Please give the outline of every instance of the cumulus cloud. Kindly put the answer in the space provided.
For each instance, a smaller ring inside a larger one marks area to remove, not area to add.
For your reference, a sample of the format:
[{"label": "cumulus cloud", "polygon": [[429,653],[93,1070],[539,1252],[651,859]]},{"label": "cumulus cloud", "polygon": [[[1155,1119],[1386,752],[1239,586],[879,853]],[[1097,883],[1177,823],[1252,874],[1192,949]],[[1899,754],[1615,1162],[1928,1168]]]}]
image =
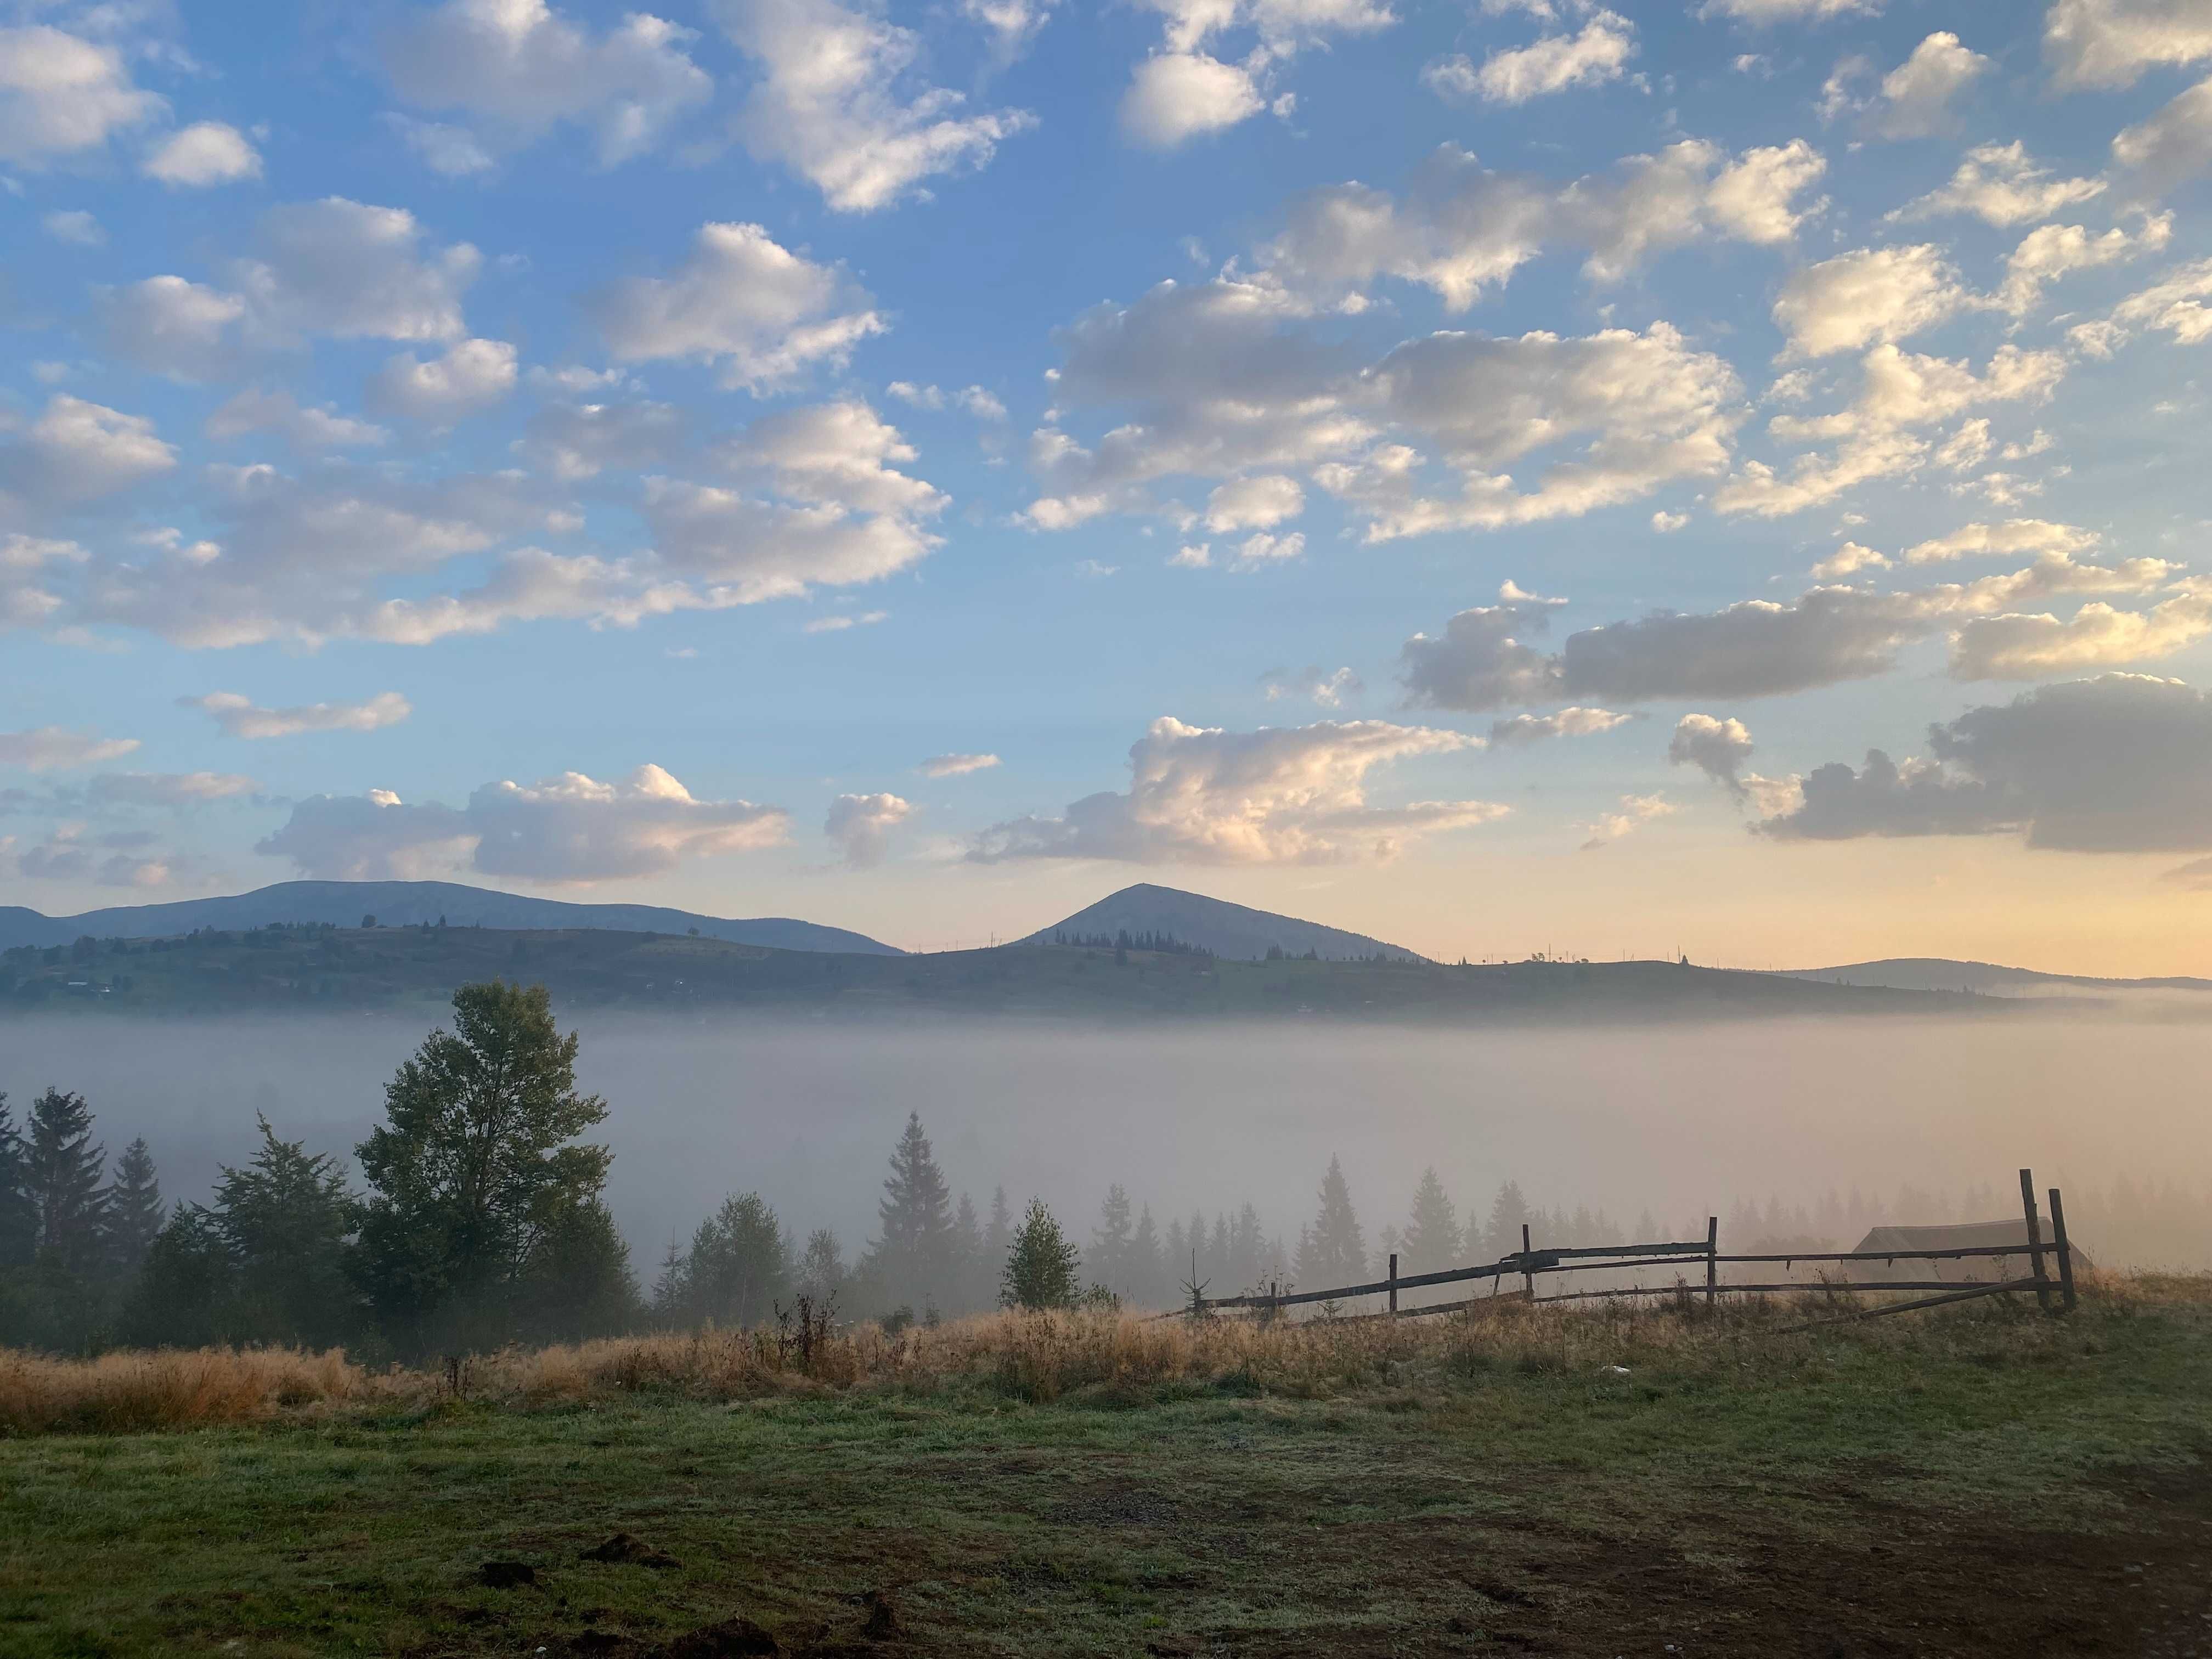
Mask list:
[{"label": "cumulus cloud", "polygon": [[690,253],[667,278],[629,277],[611,283],[593,297],[590,307],[611,353],[622,361],[687,359],[717,364],[725,386],[759,391],[788,383],[817,365],[842,366],[859,341],[883,331],[886,324],[837,268],[817,264],[781,246],[758,224],[708,222],[697,231]]},{"label": "cumulus cloud", "polygon": [[147,176],[172,187],[203,188],[262,176],[262,157],[242,132],[228,124],[204,120],[187,126],[163,139],[146,156],[140,169]]},{"label": "cumulus cloud", "polygon": [[817,187],[832,209],[846,212],[872,212],[916,193],[929,178],[988,165],[1000,143],[1034,125],[1034,117],[1018,109],[960,114],[963,95],[948,88],[912,82],[920,37],[877,15],[826,0],[718,0],[714,9],[730,39],[760,64],[763,74],[739,120],[739,132],[754,155],[781,163]]},{"label": "cumulus cloud", "polygon": [[1376,767],[1405,758],[1465,750],[1473,741],[1455,732],[1366,720],[1233,732],[1163,717],[1129,751],[1133,781],[1127,793],[1101,793],[1076,801],[1059,817],[1029,817],[996,824],[975,837],[968,856],[983,863],[1031,858],[1092,858],[1130,862],[1236,865],[1333,863],[1389,860],[1415,839],[1492,821],[1510,809],[1477,800],[1419,802],[1394,809],[1368,804],[1366,775]]},{"label": "cumulus cloud", "polygon": [[2067,362],[2061,353],[2001,347],[1978,375],[1966,362],[1911,354],[1886,343],[1865,354],[1857,394],[1846,408],[1827,416],[1776,415],[1768,422],[1769,434],[1782,442],[1834,443],[1832,451],[1802,453],[1786,471],[1761,461],[1748,461],[1713,495],[1714,506],[1722,513],[1778,517],[1829,502],[1864,482],[1912,473],[1929,458],[1931,446],[1920,429],[1992,404],[2047,402],[2065,374]]},{"label": "cumulus cloud", "polygon": [[1357,696],[1364,691],[1364,684],[1354,670],[1346,665],[1330,671],[1314,664],[1298,671],[1273,669],[1262,676],[1260,682],[1267,700],[1272,702],[1290,698],[1305,698],[1322,707],[1333,708],[1340,706],[1346,696]]},{"label": "cumulus cloud", "polygon": [[1628,722],[1635,717],[1601,708],[1574,706],[1544,715],[1521,714],[1492,721],[1487,740],[1494,745],[1525,745],[1557,738],[1600,734]]},{"label": "cumulus cloud", "polygon": [[106,245],[107,234],[94,215],[84,210],[57,210],[44,215],[40,222],[47,234],[58,241],[78,246],[95,247]]},{"label": "cumulus cloud", "polygon": [[0,161],[33,167],[104,146],[112,136],[152,120],[165,106],[160,97],[136,88],[121,53],[113,46],[82,39],[49,26],[0,28]]},{"label": "cumulus cloud", "polygon": [[1239,64],[1224,62],[1202,52],[1162,52],[1140,62],[1119,106],[1122,129],[1133,141],[1153,149],[1172,149],[1195,137],[1240,124],[1265,108],[1267,100],[1253,73]]},{"label": "cumulus cloud", "polygon": [[390,357],[368,383],[367,395],[372,409],[428,423],[447,424],[499,404],[514,390],[518,376],[516,349],[511,343],[475,337],[457,343],[440,356],[427,362],[407,352]]},{"label": "cumulus cloud", "polygon": [[1954,635],[1949,671],[1954,678],[2027,680],[2154,661],[2191,646],[2212,632],[2212,596],[2185,592],[2142,612],[2120,611],[2103,602],[2090,602],[2064,622],[2053,614],[2007,614],[1969,620]]},{"label": "cumulus cloud", "polygon": [[175,468],[176,450],[159,437],[151,420],[58,392],[28,427],[12,434],[0,428],[0,526],[25,513],[76,507],[121,492]]},{"label": "cumulus cloud", "polygon": [[2172,215],[2148,216],[2133,234],[2118,227],[2095,236],[2081,226],[2045,225],[2029,234],[2008,258],[2005,279],[1995,297],[1998,307],[2016,317],[2024,315],[2040,301],[2043,288],[2070,273],[2135,259],[2163,249],[2172,237]]},{"label": "cumulus cloud", "polygon": [[1817,21],[1856,14],[1880,12],[1883,0],[1704,0],[1698,15],[1709,18],[1728,18],[1751,24],[1765,25],[1799,21]]},{"label": "cumulus cloud", "polygon": [[988,753],[951,752],[928,757],[915,769],[923,775],[933,780],[966,775],[1000,766],[1002,763],[997,755]]},{"label": "cumulus cloud", "polygon": [[1790,276],[1773,307],[1774,320],[1786,336],[1785,358],[1820,358],[1880,343],[1895,342],[1949,318],[1970,303],[1971,296],[1937,246],[1923,244],[1880,249],[1863,249],[1806,267]]},{"label": "cumulus cloud", "polygon": [[2212,58],[2212,20],[2198,0],[2055,0],[2045,18],[2044,48],[2057,83],[2065,88],[2131,86],[2145,70],[2156,66],[2185,64]]},{"label": "cumulus cloud", "polygon": [[2212,338],[2212,258],[2174,269],[2159,282],[2121,301],[2106,319],[2077,325],[2069,331],[2069,341],[2090,356],[2106,356],[2146,328],[2167,332],[2179,344],[2197,344]]},{"label": "cumulus cloud", "polygon": [[248,389],[238,392],[210,414],[202,428],[211,438],[222,439],[270,431],[301,453],[318,454],[342,449],[382,445],[390,434],[376,425],[337,414],[332,406],[313,407],[301,404],[290,392]]},{"label": "cumulus cloud", "polygon": [[1975,521],[1940,537],[1926,539],[1905,550],[1905,561],[1915,564],[1952,561],[1961,557],[2019,554],[2070,556],[2094,548],[2101,539],[2097,532],[2052,521],[2015,518],[1995,524]]},{"label": "cumulus cloud", "polygon": [[667,771],[648,763],[620,783],[603,783],[573,771],[526,787],[507,781],[484,785],[460,811],[434,803],[410,805],[381,789],[360,797],[314,796],[296,804],[287,823],[258,845],[257,851],[289,859],[302,875],[339,879],[415,878],[462,864],[480,873],[551,884],[618,880],[664,873],[690,860],[753,850],[787,840],[790,817],[781,809],[742,801],[698,800]]},{"label": "cumulus cloud", "polygon": [[243,263],[240,286],[260,319],[273,329],[337,337],[440,342],[463,337],[462,296],[482,267],[480,253],[466,242],[436,247],[410,211],[335,198],[279,206],[264,215],[257,231],[257,256]]},{"label": "cumulus cloud", "polygon": [[179,707],[198,708],[211,715],[226,735],[246,739],[278,738],[307,732],[371,732],[400,723],[412,714],[411,705],[400,693],[386,691],[356,703],[327,702],[280,708],[260,707],[241,693],[217,692],[179,699]]},{"label": "cumulus cloud", "polygon": [[240,370],[243,352],[239,332],[248,309],[245,298],[173,275],[161,275],[121,288],[99,290],[94,297],[94,316],[106,349],[148,371],[185,380],[198,380],[229,379]]},{"label": "cumulus cloud", "polygon": [[685,52],[695,32],[650,14],[635,11],[599,34],[540,0],[450,0],[416,15],[386,36],[382,52],[384,68],[399,96],[419,108],[465,112],[503,146],[526,144],[562,123],[574,123],[591,132],[600,165],[614,166],[656,148],[676,121],[711,98],[714,82]]},{"label": "cumulus cloud", "polygon": [[2049,554],[2021,570],[1972,582],[1885,593],[1844,586],[1816,587],[1789,603],[1749,599],[1705,613],[1662,613],[1574,632],[1554,653],[1528,642],[1547,627],[1545,610],[1522,601],[1473,608],[1450,617],[1442,635],[1414,635],[1401,650],[1402,675],[1410,701],[1418,706],[1473,712],[1581,697],[1630,702],[1678,698],[1768,696],[1878,676],[1891,670],[1904,647],[1981,617],[1998,616],[2029,600],[2064,594],[2148,593],[2172,581],[2176,567],[2148,557],[2103,566],[2078,563],[2063,554]]},{"label": "cumulus cloud", "polygon": [[1634,25],[1618,13],[1600,9],[1575,33],[1547,35],[1525,46],[1492,51],[1479,68],[1462,55],[1431,63],[1423,70],[1423,82],[1443,95],[1476,98],[1510,106],[1577,88],[1601,85],[1620,78],[1637,50]]},{"label": "cumulus cloud", "polygon": [[1747,793],[1742,769],[1754,751],[1754,744],[1747,728],[1741,720],[1692,713],[1681,716],[1670,738],[1667,757],[1673,765],[1692,765],[1740,799]]},{"label": "cumulus cloud", "polygon": [[566,483],[593,477],[607,469],[661,469],[677,465],[689,445],[689,418],[677,406],[662,403],[556,404],[532,415],[520,447],[522,454]]},{"label": "cumulus cloud", "polygon": [[2212,697],[2179,681],[2122,673],[2029,690],[2006,704],[1979,706],[1929,729],[1930,757],[1896,763],[1881,750],[1870,751],[1861,770],[1836,763],[1804,777],[1802,805],[1756,826],[1778,839],[1822,839],[2021,831],[2030,848],[2108,853],[2200,851],[2212,847]]},{"label": "cumulus cloud", "polygon": [[0,734],[0,764],[21,767],[34,772],[73,769],[115,759],[136,750],[140,745],[137,739],[105,738],[89,732],[51,726]]},{"label": "cumulus cloud", "polygon": [[1924,137],[1948,131],[1956,124],[1951,100],[1989,68],[1990,59],[1965,47],[1957,34],[1943,30],[1925,36],[1905,63],[1884,76],[1871,122],[1875,131],[1887,138]]},{"label": "cumulus cloud", "polygon": [[2107,180],[2095,177],[2062,178],[2035,164],[2021,140],[2007,144],[1987,143],[1971,149],[1946,184],[1888,216],[1906,221],[1954,214],[1970,215],[2001,228],[2046,218],[2069,207],[2097,198],[2108,189]]},{"label": "cumulus cloud", "polygon": [[1798,200],[1825,173],[1826,161],[1804,140],[1729,154],[1704,139],[1685,139],[1563,185],[1531,175],[1490,170],[1457,145],[1443,145],[1422,164],[1402,198],[1358,183],[1308,191],[1292,204],[1284,231],[1263,252],[1272,276],[1327,298],[1359,291],[1382,276],[1427,286],[1455,310],[1465,308],[1551,247],[1578,249],[1585,253],[1584,274],[1593,281],[1614,283],[1658,253],[1708,238],[1771,246],[1787,242],[1820,204]]},{"label": "cumulus cloud", "polygon": [[2169,188],[2212,165],[2212,79],[2185,91],[2143,122],[2122,131],[2112,142],[2113,161],[2160,189]]},{"label": "cumulus cloud", "polygon": [[[1305,46],[1326,44],[1334,35],[1373,32],[1395,23],[1395,15],[1376,0],[1146,0],[1165,20],[1159,46],[1136,65],[1119,111],[1123,131],[1133,143],[1167,149],[1209,132],[1221,131],[1269,109],[1286,116],[1295,106],[1295,94],[1274,91],[1282,68]],[[1243,32],[1256,38],[1242,59],[1232,62],[1212,49],[1221,36]]]},{"label": "cumulus cloud", "polygon": [[444,178],[465,178],[489,172],[499,164],[477,136],[465,128],[450,124],[420,120],[395,112],[386,112],[382,118],[424,165]]},{"label": "cumulus cloud", "polygon": [[851,869],[870,868],[884,861],[891,832],[912,814],[912,805],[899,796],[886,793],[866,794],[841,794],[833,799],[824,823],[824,835],[838,846],[842,863]]}]

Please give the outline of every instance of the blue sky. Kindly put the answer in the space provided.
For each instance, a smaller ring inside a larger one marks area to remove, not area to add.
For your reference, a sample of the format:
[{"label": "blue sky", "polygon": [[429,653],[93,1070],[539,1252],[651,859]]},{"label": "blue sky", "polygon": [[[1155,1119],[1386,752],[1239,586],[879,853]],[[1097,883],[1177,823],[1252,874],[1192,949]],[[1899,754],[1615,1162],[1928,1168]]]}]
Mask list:
[{"label": "blue sky", "polygon": [[915,7],[733,0],[641,13],[512,0],[337,8],[19,4],[0,18],[0,149],[9,353],[0,390],[0,896],[56,912],[315,876],[414,875],[833,921],[925,946],[1019,933],[1131,879],[1166,880],[1465,955],[1673,950],[1736,962],[1935,952],[2137,969],[2196,968],[2212,819],[2200,378],[2211,341],[2212,7],[2198,0],[1717,0],[1609,9],[1579,0],[1169,0],[1097,8],[1011,0]]}]

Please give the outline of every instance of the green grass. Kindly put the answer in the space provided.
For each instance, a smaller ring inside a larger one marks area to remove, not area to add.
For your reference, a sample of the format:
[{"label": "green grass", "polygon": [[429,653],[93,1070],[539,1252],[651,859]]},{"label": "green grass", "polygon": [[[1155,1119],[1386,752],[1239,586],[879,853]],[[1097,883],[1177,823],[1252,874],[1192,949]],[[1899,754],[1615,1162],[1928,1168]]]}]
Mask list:
[{"label": "green grass", "polygon": [[[562,1654],[587,1629],[650,1644],[739,1613],[804,1645],[809,1630],[856,1641],[863,1591],[890,1590],[905,1635],[881,1650],[1009,1654],[1563,1652],[1815,1653],[1818,1631],[1889,1632],[1912,1653],[2091,1652],[2149,1603],[2100,1605],[2110,1576],[2212,1534],[2203,1462],[2212,1450],[2212,1308],[2091,1309],[2063,1323],[2002,1310],[1923,1322],[1924,1340],[1845,1333],[1782,1348],[1750,1340],[1694,1363],[1615,1378],[1512,1364],[1417,1367],[1339,1399],[1251,1398],[1187,1388],[1172,1401],[1022,1403],[969,1383],[909,1398],[878,1391],[725,1404],[638,1398],[536,1412],[466,1401],[415,1413],[160,1434],[0,1440],[0,1654]],[[677,1558],[672,1569],[584,1562],[579,1552],[621,1529]],[[492,1590],[476,1580],[487,1559],[530,1563],[536,1586]],[[2079,1644],[2049,1646],[2048,1630],[2070,1619]]]}]

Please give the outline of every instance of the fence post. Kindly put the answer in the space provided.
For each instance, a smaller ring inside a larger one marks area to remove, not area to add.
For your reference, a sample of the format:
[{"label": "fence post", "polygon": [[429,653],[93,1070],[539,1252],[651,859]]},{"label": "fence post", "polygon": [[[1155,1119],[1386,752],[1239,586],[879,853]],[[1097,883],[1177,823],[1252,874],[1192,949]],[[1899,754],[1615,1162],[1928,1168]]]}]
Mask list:
[{"label": "fence post", "polygon": [[2026,1229],[2039,1308],[2048,1314],[2051,1307],[2047,1271],[2041,1248],[2042,1237],[2031,1170],[2023,1168],[2020,1172]]},{"label": "fence post", "polygon": [[1717,1298],[1717,1216],[1709,1216],[1708,1225],[1706,1258],[1706,1300],[1709,1310],[1715,1304]]},{"label": "fence post", "polygon": [[1529,1224],[1523,1223],[1522,1227],[1522,1260],[1525,1292],[1532,1306],[1535,1299],[1534,1278],[1532,1260],[1533,1252]]},{"label": "fence post", "polygon": [[1398,1291],[1397,1287],[1399,1254],[1395,1252],[1389,1254],[1388,1275],[1389,1287],[1389,1312],[1394,1316],[1398,1312]]},{"label": "fence post", "polygon": [[2062,1195],[2059,1188],[2054,1187],[2049,1190],[2054,1242],[2057,1246],[2063,1309],[2070,1313],[2076,1306],[2076,1297],[2069,1243],[2063,1214]]}]

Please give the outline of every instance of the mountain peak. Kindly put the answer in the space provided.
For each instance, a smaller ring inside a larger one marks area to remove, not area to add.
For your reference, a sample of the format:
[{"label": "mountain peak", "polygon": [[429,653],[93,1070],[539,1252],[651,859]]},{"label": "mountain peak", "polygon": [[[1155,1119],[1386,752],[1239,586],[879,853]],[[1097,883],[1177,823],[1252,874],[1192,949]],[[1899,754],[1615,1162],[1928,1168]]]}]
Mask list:
[{"label": "mountain peak", "polygon": [[1379,956],[1413,961],[1425,960],[1409,950],[1370,937],[1152,883],[1136,883],[1018,942],[1049,945],[1058,938],[1077,939],[1115,939],[1122,933],[1160,935],[1231,960],[1265,959],[1271,948],[1292,957],[1314,954],[1325,960],[1348,960]]}]

